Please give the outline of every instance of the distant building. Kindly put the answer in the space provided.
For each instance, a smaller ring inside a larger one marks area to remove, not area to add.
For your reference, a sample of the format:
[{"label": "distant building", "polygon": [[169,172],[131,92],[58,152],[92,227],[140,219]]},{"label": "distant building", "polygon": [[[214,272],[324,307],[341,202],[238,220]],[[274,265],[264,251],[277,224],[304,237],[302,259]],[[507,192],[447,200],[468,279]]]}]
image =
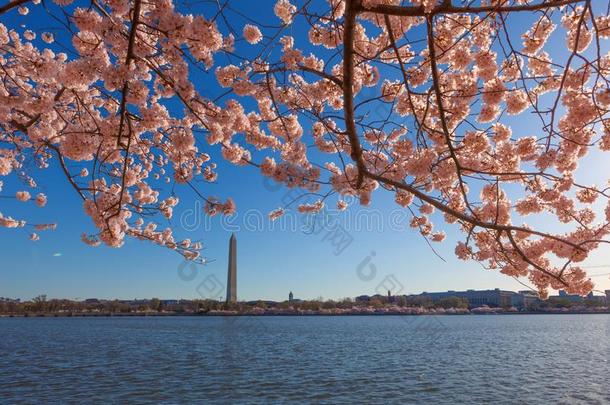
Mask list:
[{"label": "distant building", "polygon": [[550,296],[549,295],[549,299],[556,300],[560,300],[567,301],[571,303],[587,305],[585,304],[590,303],[598,303],[602,306],[608,305],[609,301],[608,298],[608,294],[610,290],[606,290],[606,295],[594,295],[592,291],[584,297],[576,294],[569,294],[563,290],[559,290],[558,295]]},{"label": "distant building", "polygon": [[[366,295],[362,295],[355,297],[355,302],[360,303],[369,303],[373,300],[378,300],[383,302],[387,299],[388,303],[398,302],[399,298],[416,305],[435,303],[441,300],[449,298],[459,298],[467,300],[469,308],[474,308],[482,306],[497,307],[515,307],[519,309],[534,309],[540,305],[542,301],[536,291],[528,290],[516,292],[496,288],[488,290],[475,290],[457,291],[451,290],[444,292],[425,292],[413,295],[393,296],[389,290],[387,296],[378,294],[372,296]],[[610,290],[605,290],[605,296],[596,296],[590,293],[585,297],[566,293],[564,290],[560,290],[559,295],[548,297],[551,299],[563,299],[575,303],[587,303],[596,302],[610,307]]]},{"label": "distant building", "polygon": [[134,299],[132,300],[118,300],[119,303],[127,305],[133,309],[136,309],[150,305],[151,301],[148,299]]},{"label": "distant building", "polygon": [[535,306],[541,302],[541,301],[537,292],[529,290],[523,290],[525,291],[520,291],[516,294],[511,297],[511,305],[517,308],[524,309],[529,309]]},{"label": "distant building", "polygon": [[385,295],[376,294],[372,296],[366,295],[357,296],[355,299],[356,302],[364,302],[368,303],[372,300],[377,300],[383,303],[386,298],[387,297]]},{"label": "distant building", "polygon": [[90,304],[100,303],[100,300],[96,298],[87,298],[89,299],[85,299],[85,303]]},{"label": "distant building", "polygon": [[569,294],[565,291],[560,289],[558,295],[550,296],[549,295],[549,299],[560,299],[569,301],[575,303],[579,303],[583,301],[584,299],[582,296],[574,294]]},{"label": "distant building", "polygon": [[264,304],[267,306],[275,306],[279,303],[277,301],[267,300],[256,300],[252,301],[249,301],[245,302],[245,304],[253,306],[259,304]]},{"label": "distant building", "polygon": [[393,302],[392,295],[390,290],[388,290],[388,292],[387,296],[388,302]]},{"label": "distant building", "polygon": [[288,301],[291,302],[292,302],[294,298],[294,296],[292,292],[292,291],[289,292]]},{"label": "distant building", "polygon": [[602,306],[608,305],[607,304],[606,296],[598,295],[593,295],[593,292],[591,292],[586,296],[586,300],[585,301],[598,303]]},{"label": "distant building", "polygon": [[419,297],[429,298],[433,302],[452,297],[463,298],[468,300],[470,308],[478,307],[486,305],[492,307],[505,307],[512,306],[512,297],[517,293],[510,291],[505,291],[497,288],[492,290],[478,290],[456,291],[451,290],[446,292],[435,292],[429,293],[425,292],[419,295]]}]

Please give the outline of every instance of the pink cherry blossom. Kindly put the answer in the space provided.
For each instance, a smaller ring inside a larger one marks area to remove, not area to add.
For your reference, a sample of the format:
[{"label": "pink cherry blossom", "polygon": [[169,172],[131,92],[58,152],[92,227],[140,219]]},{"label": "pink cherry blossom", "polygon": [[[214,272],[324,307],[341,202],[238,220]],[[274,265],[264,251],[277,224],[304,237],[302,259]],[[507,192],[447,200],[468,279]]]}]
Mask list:
[{"label": "pink cherry blossom", "polygon": [[248,24],[244,26],[243,33],[244,37],[248,43],[252,44],[256,44],[262,40],[262,35],[258,27],[255,26],[250,24]]},{"label": "pink cherry blossom", "polygon": [[54,37],[52,33],[44,32],[46,33],[42,33],[41,36],[42,40],[48,44],[50,44],[54,42]]},{"label": "pink cherry blossom", "polygon": [[23,202],[27,201],[31,199],[31,196],[29,192],[25,191],[20,191],[16,192],[16,199],[19,201]]},{"label": "pink cherry blossom", "polygon": [[288,0],[278,0],[275,5],[274,10],[275,15],[281,19],[285,24],[290,24],[293,19],[293,15],[297,10],[295,6],[291,4]]},{"label": "pink cherry blossom", "polygon": [[36,203],[38,207],[43,207],[45,206],[47,202],[47,198],[45,194],[41,193],[38,193],[36,197]]},{"label": "pink cherry blossom", "polygon": [[274,210],[269,213],[269,218],[271,221],[275,221],[276,220],[285,214],[285,212],[283,208],[279,208],[275,210]]}]

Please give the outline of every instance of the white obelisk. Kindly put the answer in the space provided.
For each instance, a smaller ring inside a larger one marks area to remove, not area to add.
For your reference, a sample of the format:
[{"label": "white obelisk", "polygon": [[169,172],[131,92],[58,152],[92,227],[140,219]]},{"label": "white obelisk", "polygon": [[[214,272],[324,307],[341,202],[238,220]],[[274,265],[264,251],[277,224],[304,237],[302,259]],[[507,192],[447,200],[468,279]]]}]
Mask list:
[{"label": "white obelisk", "polygon": [[237,242],[235,234],[232,234],[229,245],[228,273],[227,280],[227,288],[226,303],[235,303],[237,300],[237,294],[236,290],[237,284],[236,276],[237,266]]}]

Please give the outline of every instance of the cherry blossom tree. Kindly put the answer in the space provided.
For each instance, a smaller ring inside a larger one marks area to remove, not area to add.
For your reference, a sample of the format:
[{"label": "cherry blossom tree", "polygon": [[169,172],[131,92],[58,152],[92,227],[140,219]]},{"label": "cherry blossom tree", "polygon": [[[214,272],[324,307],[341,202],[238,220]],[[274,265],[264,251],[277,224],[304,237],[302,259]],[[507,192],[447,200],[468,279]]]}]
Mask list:
[{"label": "cherry blossom tree", "polygon": [[[242,12],[238,1],[210,1],[205,12],[191,15],[169,0],[55,0],[13,0],[0,7],[0,176],[17,176],[25,187],[9,194],[25,204],[44,206],[48,198],[36,190],[36,180],[24,163],[33,161],[39,169],[58,166],[99,232],[81,237],[88,245],[122,246],[126,237],[150,240],[196,261],[201,244],[175,239],[171,229],[158,229],[159,218],[170,218],[179,200],[172,191],[190,187],[204,202],[207,215],[232,215],[235,203],[210,196],[195,181],[223,181],[212,155],[256,172],[288,187],[305,189],[320,199],[297,206],[300,213],[315,214],[331,203],[341,210],[348,208],[344,197],[353,195],[362,205],[372,204],[375,193],[393,193],[397,205],[412,213],[411,226],[432,242],[442,242],[446,233],[433,227],[432,217],[460,230],[464,237],[454,250],[459,259],[472,259],[512,277],[528,277],[543,296],[550,287],[584,295],[594,287],[579,263],[609,238],[610,212],[608,188],[581,182],[576,169],[589,152],[610,152],[610,69],[608,4],[590,0],[324,0],[260,2],[274,17],[274,24],[258,21]],[[30,10],[41,7],[50,20],[60,23],[62,32],[36,32],[29,29]],[[14,228],[29,226],[26,219],[16,219],[0,213],[0,226]],[[514,124],[526,119],[529,129],[526,134]],[[269,214],[271,221],[283,215],[281,207]],[[549,226],[530,226],[524,221],[530,219]],[[55,227],[51,224],[38,224],[37,231]]]}]

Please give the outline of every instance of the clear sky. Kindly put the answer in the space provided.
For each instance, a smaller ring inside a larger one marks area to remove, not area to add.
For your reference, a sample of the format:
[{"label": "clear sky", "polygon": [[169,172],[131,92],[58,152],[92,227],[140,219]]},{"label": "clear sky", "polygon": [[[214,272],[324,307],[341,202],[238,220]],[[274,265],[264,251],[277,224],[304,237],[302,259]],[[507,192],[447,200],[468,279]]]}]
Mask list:
[{"label": "clear sky", "polygon": [[[178,239],[186,237],[202,241],[205,247],[204,255],[211,261],[207,265],[190,267],[178,254],[149,243],[130,240],[120,249],[86,246],[80,240],[81,233],[95,231],[90,220],[83,212],[81,201],[65,180],[58,167],[53,166],[38,176],[40,190],[48,195],[49,201],[45,208],[32,210],[11,199],[0,198],[0,213],[17,217],[24,217],[31,222],[58,222],[56,232],[42,232],[40,241],[30,242],[26,231],[0,228],[0,296],[27,298],[42,294],[52,297],[79,298],[217,298],[225,293],[228,242],[231,232],[235,232],[238,240],[238,298],[242,300],[265,299],[284,300],[292,290],[297,298],[342,298],[391,290],[395,293],[417,293],[423,291],[499,288],[514,290],[525,289],[518,282],[495,271],[484,270],[477,262],[462,262],[452,254],[459,235],[454,228],[444,226],[439,219],[434,225],[446,228],[448,239],[433,246],[444,261],[435,254],[420,235],[408,228],[410,217],[393,203],[393,195],[383,191],[375,193],[372,207],[352,206],[341,216],[329,211],[317,219],[327,218],[326,226],[311,226],[305,217],[290,213],[280,221],[272,223],[266,218],[269,211],[285,204],[297,193],[263,180],[256,168],[234,167],[222,161],[216,148],[210,150],[220,166],[218,183],[200,185],[203,194],[234,198],[239,212],[232,218],[206,218],[202,212],[203,205],[187,187],[176,189],[181,201],[171,221]],[[610,169],[608,158],[594,153],[582,168],[591,183],[604,184]],[[591,274],[610,273],[610,247],[603,246],[585,264],[591,266],[609,266],[589,268]],[[4,179],[5,185],[0,195],[9,195],[22,188],[14,178]],[[594,277],[598,289],[610,289],[610,281],[607,275]],[[0,19],[6,25],[14,26],[21,22],[14,12]],[[515,123],[516,130],[531,130],[528,119]],[[205,86],[214,86],[210,76],[203,75],[198,79]],[[335,246],[339,233],[349,241],[339,249]],[[38,23],[41,30],[47,22],[41,19]],[[272,1],[266,8],[271,11]]]}]

